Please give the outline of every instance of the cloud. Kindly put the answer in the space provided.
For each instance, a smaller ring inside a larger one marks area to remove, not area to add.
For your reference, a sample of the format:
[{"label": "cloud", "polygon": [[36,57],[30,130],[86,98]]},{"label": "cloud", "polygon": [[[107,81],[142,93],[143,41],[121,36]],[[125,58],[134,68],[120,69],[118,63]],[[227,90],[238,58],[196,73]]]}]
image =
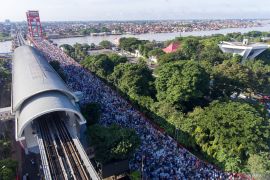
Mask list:
[{"label": "cloud", "polygon": [[270,4],[270,0],[191,0],[115,0],[37,0],[2,0],[0,8],[0,22],[5,19],[18,20],[25,20],[25,12],[29,9],[36,9],[40,10],[41,18],[43,20],[123,20],[146,19],[176,19],[213,18],[270,18],[269,8]]}]

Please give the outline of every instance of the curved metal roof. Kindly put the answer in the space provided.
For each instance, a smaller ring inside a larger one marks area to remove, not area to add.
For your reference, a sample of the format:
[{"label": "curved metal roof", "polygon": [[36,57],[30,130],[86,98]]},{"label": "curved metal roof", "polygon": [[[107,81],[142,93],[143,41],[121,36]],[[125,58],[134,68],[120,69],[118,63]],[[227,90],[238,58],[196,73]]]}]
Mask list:
[{"label": "curved metal roof", "polygon": [[49,64],[42,54],[36,49],[30,46],[22,46],[15,49],[13,59],[13,67],[12,88],[13,92],[12,101],[13,112],[19,110],[23,102],[32,96],[36,95],[36,94],[48,91],[54,90],[62,92],[66,94],[70,97],[77,101],[78,101],[77,97],[70,92],[67,87],[63,81]]},{"label": "curved metal roof", "polygon": [[68,97],[62,93],[57,91],[49,91],[51,92],[42,93],[34,96],[30,98],[25,102],[21,108],[20,112],[18,113],[17,128],[16,135],[17,139],[21,138],[25,127],[35,119],[41,116],[52,112],[61,111],[72,112],[78,115],[79,118],[84,121],[84,119],[76,105],[72,103]]},{"label": "curved metal roof", "polygon": [[71,92],[69,90],[63,81],[49,64],[42,54],[36,49],[30,46],[21,46],[15,50],[13,58],[12,91],[12,109],[15,114],[16,122],[16,140],[22,138],[24,129],[30,122],[39,117],[45,114],[53,112],[60,111],[72,112],[77,115],[80,119],[80,123],[86,123],[75,103],[78,101],[77,97]]}]

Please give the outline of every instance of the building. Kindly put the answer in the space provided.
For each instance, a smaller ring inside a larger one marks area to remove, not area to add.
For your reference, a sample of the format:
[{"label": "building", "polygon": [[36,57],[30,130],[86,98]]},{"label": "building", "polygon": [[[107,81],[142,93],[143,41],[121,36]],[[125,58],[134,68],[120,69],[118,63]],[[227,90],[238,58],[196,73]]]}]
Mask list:
[{"label": "building", "polygon": [[269,48],[269,45],[262,43],[249,43],[247,39],[244,39],[242,43],[240,42],[229,42],[223,41],[219,44],[218,45],[222,52],[227,53],[237,54],[243,57],[243,61],[247,59],[253,59],[256,57],[268,48]]},{"label": "building", "polygon": [[176,52],[180,46],[178,43],[174,42],[172,43],[167,47],[162,50],[166,53],[169,53]]},{"label": "building", "polygon": [[4,26],[6,26],[10,27],[11,25],[11,21],[8,19],[6,19],[4,23]]}]

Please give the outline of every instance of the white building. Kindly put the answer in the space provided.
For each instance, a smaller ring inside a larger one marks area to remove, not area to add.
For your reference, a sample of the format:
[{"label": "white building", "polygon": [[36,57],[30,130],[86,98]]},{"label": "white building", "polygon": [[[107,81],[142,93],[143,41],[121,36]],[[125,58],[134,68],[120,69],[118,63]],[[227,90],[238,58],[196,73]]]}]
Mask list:
[{"label": "white building", "polygon": [[150,62],[157,63],[158,63],[158,61],[157,56],[150,56],[149,58]]},{"label": "white building", "polygon": [[237,54],[243,57],[243,60],[249,59],[253,59],[256,57],[268,48],[269,48],[269,45],[262,43],[249,43],[247,39],[243,39],[245,40],[241,43],[242,42],[229,42],[223,41],[219,44],[218,45],[222,52],[227,53],[233,53],[234,55]]}]

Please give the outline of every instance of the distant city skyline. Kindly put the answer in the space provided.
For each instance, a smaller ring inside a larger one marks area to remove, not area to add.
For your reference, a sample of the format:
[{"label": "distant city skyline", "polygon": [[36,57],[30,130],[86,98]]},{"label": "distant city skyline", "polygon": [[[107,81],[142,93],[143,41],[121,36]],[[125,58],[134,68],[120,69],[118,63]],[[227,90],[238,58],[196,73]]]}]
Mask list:
[{"label": "distant city skyline", "polygon": [[43,1],[31,0],[7,0],[1,2],[0,11],[0,21],[4,21],[5,19],[9,19],[12,21],[21,21],[26,20],[25,13],[28,10],[39,10],[40,12],[41,21],[94,21],[109,20],[113,21],[118,20],[120,21],[125,20],[170,20],[193,19],[253,19],[257,18],[270,19],[270,0],[264,0],[251,1],[245,0],[205,0],[201,1],[197,0],[137,0],[135,1],[125,0],[49,0]]}]

